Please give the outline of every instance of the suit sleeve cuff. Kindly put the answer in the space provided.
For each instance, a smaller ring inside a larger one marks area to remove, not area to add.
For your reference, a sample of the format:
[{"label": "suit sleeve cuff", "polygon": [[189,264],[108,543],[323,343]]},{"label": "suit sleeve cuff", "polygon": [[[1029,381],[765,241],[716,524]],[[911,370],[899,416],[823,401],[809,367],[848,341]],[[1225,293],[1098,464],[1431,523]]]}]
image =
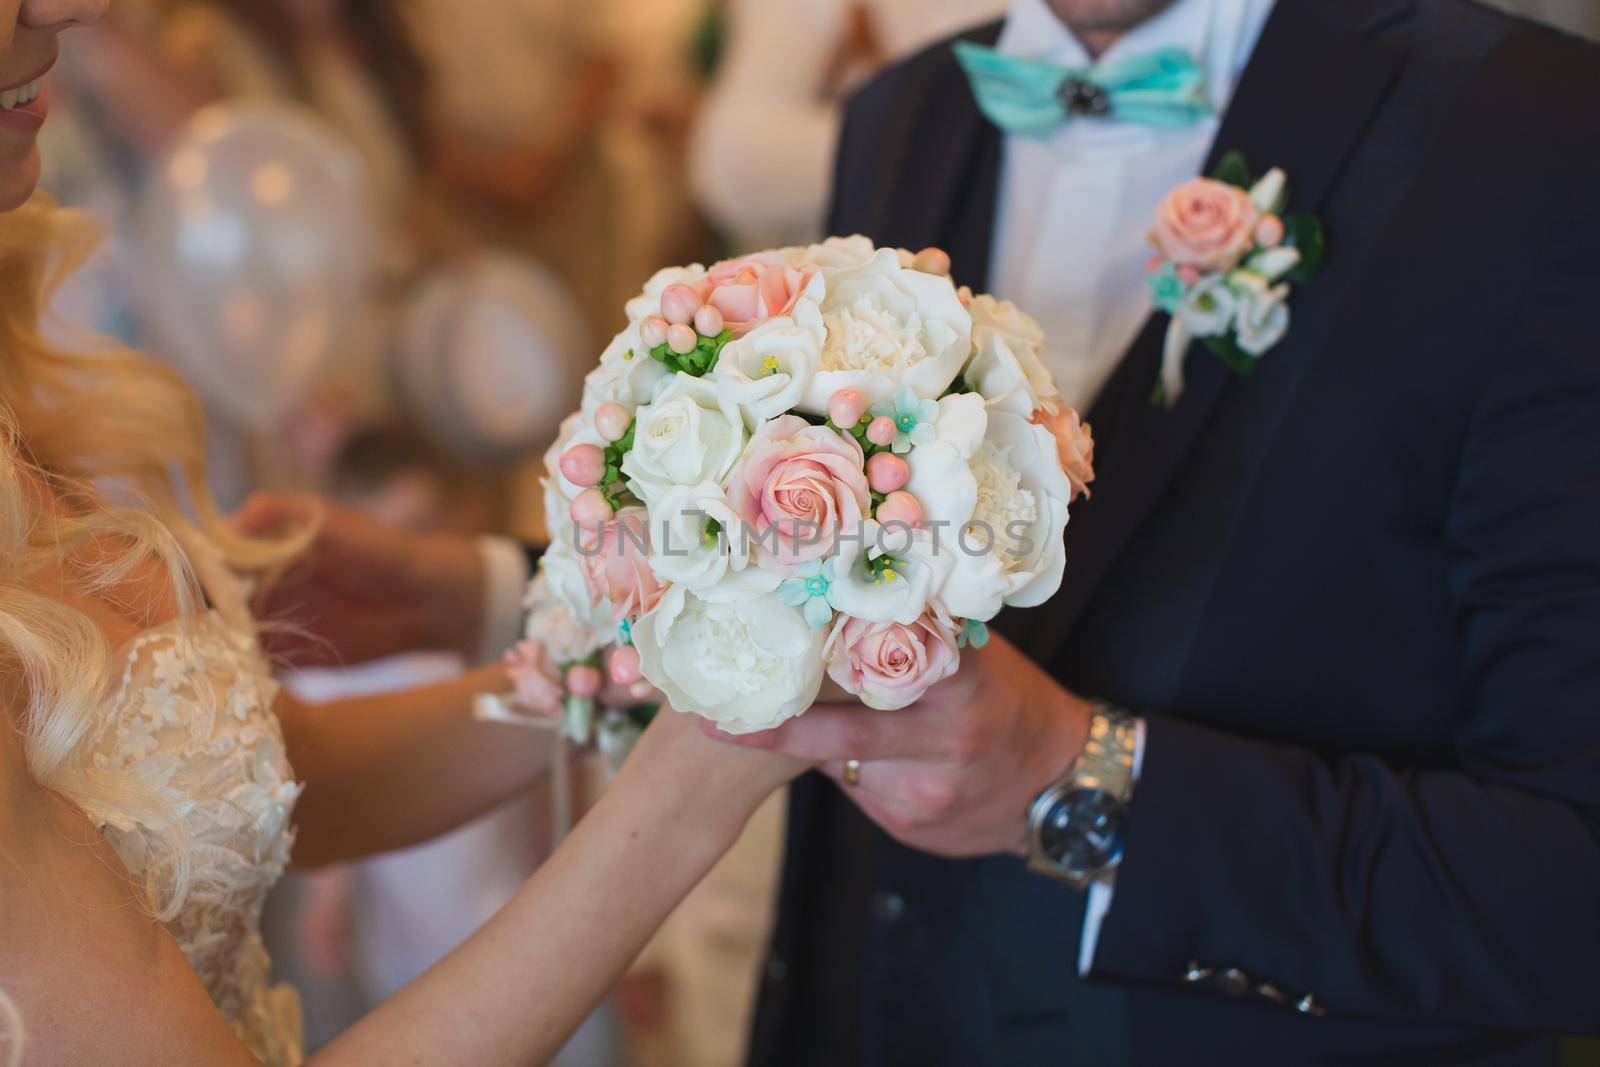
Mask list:
[{"label": "suit sleeve cuff", "polygon": [[[1092,884],[1089,888],[1079,952],[1078,972],[1081,977],[1092,971],[1102,923],[1112,904],[1116,870],[1112,870]],[[1142,770],[1146,739],[1146,727],[1143,718],[1136,721],[1133,763],[1133,780],[1136,785]]]},{"label": "suit sleeve cuff", "polygon": [[516,542],[500,537],[483,537],[477,543],[477,550],[482,561],[485,585],[479,661],[486,663],[497,659],[521,638],[524,619],[523,598],[532,570],[529,554]]}]

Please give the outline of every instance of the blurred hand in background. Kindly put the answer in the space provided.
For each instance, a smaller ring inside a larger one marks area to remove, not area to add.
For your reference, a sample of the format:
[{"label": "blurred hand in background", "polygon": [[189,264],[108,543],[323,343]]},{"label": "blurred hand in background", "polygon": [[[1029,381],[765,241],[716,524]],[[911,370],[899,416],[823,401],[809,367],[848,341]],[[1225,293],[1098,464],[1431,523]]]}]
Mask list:
[{"label": "blurred hand in background", "polygon": [[456,651],[470,658],[478,649],[482,628],[485,574],[482,560],[472,540],[454,535],[415,533],[379,522],[348,508],[308,495],[259,493],[249,498],[233,519],[242,532],[265,535],[316,523],[317,533],[304,554],[285,573],[265,582],[255,607],[259,618],[285,627],[262,635],[271,652],[299,664],[358,663],[402,652],[423,649]]}]

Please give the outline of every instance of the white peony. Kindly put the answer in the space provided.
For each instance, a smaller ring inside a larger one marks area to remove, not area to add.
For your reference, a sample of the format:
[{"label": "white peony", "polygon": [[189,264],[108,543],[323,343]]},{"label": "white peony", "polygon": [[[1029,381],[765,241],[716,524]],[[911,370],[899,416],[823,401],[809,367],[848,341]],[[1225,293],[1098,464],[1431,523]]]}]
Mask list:
[{"label": "white peony", "polygon": [[784,605],[774,593],[735,603],[712,603],[677,585],[668,589],[655,609],[640,618],[631,629],[644,677],[662,692],[676,710],[697,712],[730,733],[745,734],[770,729],[803,712],[816,700],[823,674],[822,649],[828,630],[810,628],[797,608]]},{"label": "white peony", "polygon": [[[724,346],[711,376],[722,396],[739,407],[751,429],[796,407],[820,364],[825,331],[818,302],[803,296],[791,315],[767,321],[743,337]],[[821,293],[820,279],[813,283]]]},{"label": "white peony", "polygon": [[900,524],[881,525],[873,519],[865,521],[858,537],[842,537],[828,599],[839,612],[871,622],[894,622],[909,625],[921,616],[950,574],[955,561],[947,539],[926,528],[911,530]]},{"label": "white peony", "polygon": [[669,382],[672,374],[661,363],[649,355],[640,337],[639,325],[635,322],[614,337],[601,356],[598,366],[585,377],[580,411],[589,418],[600,405],[610,402],[618,403],[631,409],[650,402]]},{"label": "white peony", "polygon": [[660,581],[678,584],[709,600],[723,602],[747,599],[775,591],[782,577],[752,565],[750,550],[754,539],[742,536],[740,520],[729,505],[723,489],[712,481],[690,486],[675,486],[666,490],[648,509],[652,548],[650,566]]},{"label": "white peony", "polygon": [[648,504],[672,486],[687,486],[709,481],[721,484],[741,454],[746,440],[744,421],[737,407],[719,396],[713,382],[679,373],[652,403],[636,410],[633,445],[620,467],[632,490]]},{"label": "white peony", "polygon": [[1042,360],[1046,336],[1040,324],[1009,301],[998,301],[990,295],[972,296],[967,292],[973,325],[974,354],[964,373],[967,383],[981,395],[989,406],[1028,418],[1041,406],[1054,410],[1059,407],[1059,393]]},{"label": "white peony", "polygon": [[876,255],[878,250],[869,238],[858,234],[846,237],[829,237],[819,243],[811,245],[801,251],[801,261],[821,267],[825,272],[862,266],[871,261]]},{"label": "white peony", "polygon": [[684,284],[697,289],[706,281],[706,268],[699,263],[686,266],[664,268],[658,271],[648,280],[640,294],[627,302],[625,309],[630,323],[637,323],[646,318],[661,313],[661,296],[665,289],[674,284]]},{"label": "white peony", "polygon": [[799,409],[814,414],[825,413],[828,399],[840,388],[855,388],[871,405],[890,402],[902,386],[924,399],[936,399],[942,395],[958,375],[971,354],[972,320],[949,279],[903,268],[896,251],[882,250],[862,265],[830,271],[821,310],[826,328],[820,369],[807,387]]},{"label": "white peony", "polygon": [[1002,604],[1025,607],[1041,604],[1058,590],[1065,567],[1064,533],[1072,485],[1060,467],[1055,440],[1048,430],[1008,412],[991,411],[987,437],[968,463],[977,495],[967,530],[956,532],[952,571],[938,595],[954,617],[986,620],[996,614]]},{"label": "white peony", "polygon": [[977,488],[970,462],[977,449],[983,444],[990,416],[980,395],[974,392],[942,397],[933,442],[914,448],[905,456],[911,475],[904,488],[922,505],[925,527],[941,532],[942,538],[948,540],[971,519],[977,502]]}]

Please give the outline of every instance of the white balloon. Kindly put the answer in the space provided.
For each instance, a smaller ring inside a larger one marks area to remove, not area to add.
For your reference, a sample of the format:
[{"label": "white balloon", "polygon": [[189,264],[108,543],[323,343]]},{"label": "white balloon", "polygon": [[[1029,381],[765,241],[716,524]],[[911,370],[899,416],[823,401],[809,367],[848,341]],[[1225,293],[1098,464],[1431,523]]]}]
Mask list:
[{"label": "white balloon", "polygon": [[155,171],[141,198],[136,229],[141,272],[137,289],[158,350],[178,365],[212,411],[234,424],[258,428],[272,426],[301,399],[331,355],[350,337],[367,306],[373,276],[375,233],[367,168],[352,143],[313,112],[296,106],[263,102],[218,105],[199,111]]},{"label": "white balloon", "polygon": [[562,418],[577,404],[578,370],[593,352],[575,297],[551,269],[511,253],[492,252],[441,266],[421,282],[409,301],[399,330],[400,382],[406,399],[432,433],[462,453],[475,458],[511,458],[553,440]]}]

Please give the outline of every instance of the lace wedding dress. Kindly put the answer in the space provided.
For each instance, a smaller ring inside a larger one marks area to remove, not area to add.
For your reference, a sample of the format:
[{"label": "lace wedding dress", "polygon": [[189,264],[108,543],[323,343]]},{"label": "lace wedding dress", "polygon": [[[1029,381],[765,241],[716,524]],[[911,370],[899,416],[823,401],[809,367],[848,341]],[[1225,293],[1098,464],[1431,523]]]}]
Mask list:
[{"label": "lace wedding dress", "polygon": [[[292,1067],[303,1058],[299,999],[291,987],[271,984],[271,964],[258,930],[264,898],[285,869],[293,840],[289,816],[300,789],[292,775],[273,705],[278,686],[259,647],[240,583],[197,535],[179,535],[210,601],[211,609],[186,622],[179,619],[146,631],[125,647],[122,673],[112,684],[93,738],[95,764],[106,771],[136,774],[158,784],[180,817],[191,860],[188,894],[168,927],[224,1018],[257,1058],[272,1067]],[[160,894],[171,889],[172,871],[150,867],[151,833],[144,825],[89,807],[86,811],[141,886],[149,876]]]}]

